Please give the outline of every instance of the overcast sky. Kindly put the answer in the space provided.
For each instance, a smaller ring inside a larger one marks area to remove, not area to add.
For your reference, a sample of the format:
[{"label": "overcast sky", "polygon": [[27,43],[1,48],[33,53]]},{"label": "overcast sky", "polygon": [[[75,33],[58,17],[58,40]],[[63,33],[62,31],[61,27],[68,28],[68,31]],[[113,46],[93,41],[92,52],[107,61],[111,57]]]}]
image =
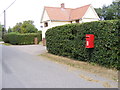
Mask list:
[{"label": "overcast sky", "polygon": [[[65,3],[65,7],[68,8],[76,8],[84,5],[91,4],[92,4],[93,7],[96,8],[102,7],[104,5],[109,5],[111,4],[113,0],[16,0],[16,1],[7,11],[6,9],[6,19],[7,29],[9,26],[12,27],[18,22],[21,22],[27,20],[32,20],[34,21],[34,25],[39,29],[40,29],[40,20],[43,10],[44,6],[59,7],[61,3]],[[4,24],[4,14],[2,14],[3,10],[7,8],[11,3],[15,1],[15,0],[4,0],[0,0],[0,23],[3,24]]]}]

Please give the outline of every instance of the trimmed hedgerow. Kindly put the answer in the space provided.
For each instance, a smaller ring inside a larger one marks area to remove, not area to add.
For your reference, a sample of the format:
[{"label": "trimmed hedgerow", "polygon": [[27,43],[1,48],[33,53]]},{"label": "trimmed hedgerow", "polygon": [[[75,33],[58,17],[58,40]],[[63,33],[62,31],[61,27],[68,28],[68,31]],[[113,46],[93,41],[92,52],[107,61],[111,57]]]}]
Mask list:
[{"label": "trimmed hedgerow", "polygon": [[[119,70],[120,68],[120,60],[118,59],[120,55],[119,48],[119,42],[120,36],[119,32],[120,28],[120,21],[116,20],[115,21],[111,20],[113,21],[98,21],[86,23],[78,24],[71,24],[60,26],[54,27],[50,29],[47,30],[46,35],[46,43],[48,52],[56,55],[65,56],[71,58],[75,58],[73,59],[84,61],[91,62],[110,68],[115,68]],[[85,48],[85,41],[86,43],[85,36],[87,34],[94,34],[95,36],[95,45],[94,49],[91,49]]]},{"label": "trimmed hedgerow", "polygon": [[23,45],[34,44],[34,38],[36,38],[37,36],[38,40],[38,44],[42,39],[41,35],[42,37],[42,35],[38,33],[30,33],[22,34],[13,32],[11,33],[5,34],[3,38],[3,39],[5,43],[9,43],[15,45]]}]

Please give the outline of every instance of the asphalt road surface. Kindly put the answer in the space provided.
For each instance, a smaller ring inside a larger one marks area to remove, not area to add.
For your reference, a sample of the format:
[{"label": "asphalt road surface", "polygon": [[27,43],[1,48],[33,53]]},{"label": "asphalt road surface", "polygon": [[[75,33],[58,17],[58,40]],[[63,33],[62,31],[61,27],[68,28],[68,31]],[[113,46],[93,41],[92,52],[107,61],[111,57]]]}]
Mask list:
[{"label": "asphalt road surface", "polygon": [[2,87],[2,46],[0,44],[0,90]]},{"label": "asphalt road surface", "polygon": [[[95,82],[84,80],[86,79],[80,78],[79,74],[82,72],[76,72],[76,73],[68,70],[67,66],[63,65],[47,60],[48,59],[41,56],[35,55],[28,50],[26,48],[26,50],[22,47],[21,51],[19,48],[12,46],[4,46],[3,44],[2,48],[3,52],[2,50],[2,88],[105,88],[105,85],[102,83]],[[95,78],[99,79],[104,81],[106,79],[102,79],[98,77],[97,78],[95,74]],[[37,49],[42,51],[42,46],[41,49]],[[1,67],[1,63],[0,61],[0,65]],[[0,59],[1,61],[1,57]]]}]

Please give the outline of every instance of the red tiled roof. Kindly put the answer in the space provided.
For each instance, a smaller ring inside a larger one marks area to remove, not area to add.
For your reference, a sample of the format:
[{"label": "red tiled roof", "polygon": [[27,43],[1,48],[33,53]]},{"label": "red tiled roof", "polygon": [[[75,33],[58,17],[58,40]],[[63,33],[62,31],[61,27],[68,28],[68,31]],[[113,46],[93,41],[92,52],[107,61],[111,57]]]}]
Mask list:
[{"label": "red tiled roof", "polygon": [[91,5],[85,5],[87,6],[83,6],[79,8],[73,9],[72,10],[70,17],[71,20],[78,19],[82,18],[83,17],[90,6]]},{"label": "red tiled roof", "polygon": [[75,9],[67,8],[63,8],[59,7],[61,8],[55,7],[45,7],[45,9],[47,12],[50,19],[51,20],[55,20],[68,21],[76,19],[78,19],[82,18],[85,14],[87,10],[90,6],[91,5],[85,5],[87,6],[83,6]]}]

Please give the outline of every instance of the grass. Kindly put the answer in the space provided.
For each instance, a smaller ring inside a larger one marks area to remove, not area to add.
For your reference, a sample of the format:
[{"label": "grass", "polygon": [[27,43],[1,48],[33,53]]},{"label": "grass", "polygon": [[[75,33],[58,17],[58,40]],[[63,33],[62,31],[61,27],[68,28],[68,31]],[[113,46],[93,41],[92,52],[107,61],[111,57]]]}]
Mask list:
[{"label": "grass", "polygon": [[7,43],[2,43],[2,45],[11,46],[11,44]]},{"label": "grass", "polygon": [[42,45],[42,41],[40,41],[39,44]]},{"label": "grass", "polygon": [[52,61],[62,64],[69,66],[75,69],[72,70],[76,69],[83,70],[88,72],[93,73],[106,78],[116,81],[118,81],[118,71],[114,69],[110,69],[103,67],[100,66],[96,64],[86,62],[80,61],[75,60],[60,56],[57,56],[49,53],[45,53],[40,55],[41,56],[43,56],[47,58]]}]

